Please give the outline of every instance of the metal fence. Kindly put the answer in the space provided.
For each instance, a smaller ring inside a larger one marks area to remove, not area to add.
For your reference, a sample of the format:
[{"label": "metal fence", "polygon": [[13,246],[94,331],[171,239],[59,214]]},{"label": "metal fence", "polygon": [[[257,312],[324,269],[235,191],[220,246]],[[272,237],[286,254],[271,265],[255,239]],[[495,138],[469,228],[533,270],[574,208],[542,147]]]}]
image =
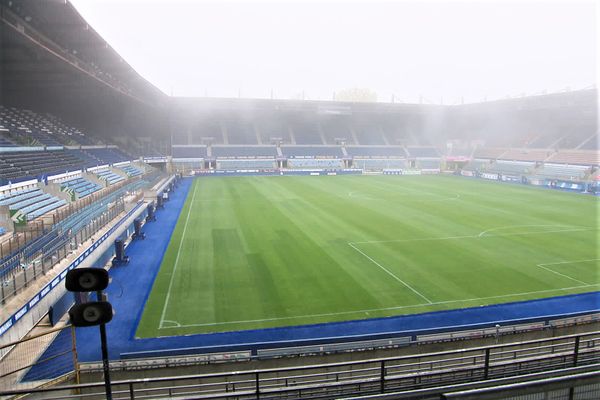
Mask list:
[{"label": "metal fence", "polygon": [[40,383],[56,376],[56,371],[63,371],[70,375],[74,374],[77,382],[79,378],[75,336],[75,330],[72,326],[68,325],[58,328],[51,329],[39,334],[35,334],[18,341],[0,346],[0,390],[9,390],[17,388],[37,387]]},{"label": "metal fence", "polygon": [[125,210],[123,199],[119,199],[110,207],[102,206],[92,210],[86,215],[85,224],[78,225],[76,230],[72,229],[59,233],[38,251],[26,257],[22,255],[16,255],[17,259],[13,266],[2,272],[0,288],[0,300],[3,304],[9,298],[17,294],[22,289],[26,287],[33,281],[44,275],[51,269],[79,247],[84,242],[89,239]]},{"label": "metal fence", "polygon": [[[148,184],[145,180],[135,179],[134,181],[121,185],[107,193],[103,192],[103,196],[85,198],[86,202],[80,204],[67,217],[54,224],[51,231],[47,232],[26,248],[7,259],[0,265],[0,301],[3,305],[8,298],[17,294],[22,288],[27,287],[29,283],[44,275],[53,267],[78,248],[79,245],[89,239],[107,224],[125,210],[123,197],[128,193],[140,190]],[[40,246],[35,246],[37,241],[44,241]],[[34,250],[26,251],[33,246]],[[82,208],[83,204],[87,205]]]},{"label": "metal fence", "polygon": [[[550,371],[555,371],[586,366],[596,369],[600,362],[600,331],[586,334],[565,336],[540,340],[430,353],[356,361],[254,370],[240,370],[229,372],[112,381],[112,387],[117,399],[181,397],[190,398],[334,398],[359,394],[375,394],[409,392],[468,382],[478,382]],[[80,385],[71,385],[35,390],[34,392],[48,398],[64,399],[71,398],[76,390],[80,399],[103,398],[103,383],[89,383]],[[0,391],[0,395],[17,395],[33,392],[30,390]],[[87,376],[91,369],[81,364],[81,374]],[[146,368],[156,368],[151,359]],[[144,369],[143,364],[138,363],[134,369]]]},{"label": "metal fence", "polygon": [[10,237],[0,243],[0,260],[16,252],[34,240],[46,233],[51,228],[44,225],[43,221],[34,221],[27,224],[27,226],[20,228]]},{"label": "metal fence", "polygon": [[600,371],[594,371],[558,377],[499,386],[461,391],[443,394],[440,399],[447,400],[544,400],[548,399],[557,400],[595,400],[600,399]]}]

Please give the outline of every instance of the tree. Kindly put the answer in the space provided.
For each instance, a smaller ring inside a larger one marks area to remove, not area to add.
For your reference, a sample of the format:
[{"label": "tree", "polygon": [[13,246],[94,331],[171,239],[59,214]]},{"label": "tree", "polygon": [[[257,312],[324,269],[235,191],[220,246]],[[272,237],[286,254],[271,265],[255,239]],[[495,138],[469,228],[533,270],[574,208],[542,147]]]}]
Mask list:
[{"label": "tree", "polygon": [[335,95],[335,101],[360,102],[377,102],[377,93],[371,89],[365,88],[351,88],[338,91]]}]

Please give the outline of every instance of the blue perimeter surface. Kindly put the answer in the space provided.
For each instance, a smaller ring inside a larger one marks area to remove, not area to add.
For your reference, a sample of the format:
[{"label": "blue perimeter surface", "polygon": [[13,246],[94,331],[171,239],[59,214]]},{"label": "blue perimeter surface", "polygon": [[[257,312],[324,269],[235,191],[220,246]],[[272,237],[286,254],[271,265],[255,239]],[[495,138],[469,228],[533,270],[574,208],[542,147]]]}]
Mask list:
[{"label": "blue perimeter surface", "polygon": [[[146,353],[145,356],[241,350],[311,344],[317,342],[336,342],[346,340],[363,340],[396,336],[405,336],[458,329],[493,326],[497,323],[503,324],[555,319],[562,315],[567,316],[600,311],[600,292],[596,292],[488,306],[375,319],[231,332],[143,339],[135,339],[135,332],[145,303],[192,183],[192,179],[182,179],[163,209],[156,211],[157,221],[144,225],[146,239],[133,242],[126,250],[131,260],[129,265],[110,269],[112,281],[107,291],[116,314],[107,326],[109,357],[114,360],[119,359],[123,353]],[[101,360],[98,328],[77,328],[77,349],[80,362]]]}]

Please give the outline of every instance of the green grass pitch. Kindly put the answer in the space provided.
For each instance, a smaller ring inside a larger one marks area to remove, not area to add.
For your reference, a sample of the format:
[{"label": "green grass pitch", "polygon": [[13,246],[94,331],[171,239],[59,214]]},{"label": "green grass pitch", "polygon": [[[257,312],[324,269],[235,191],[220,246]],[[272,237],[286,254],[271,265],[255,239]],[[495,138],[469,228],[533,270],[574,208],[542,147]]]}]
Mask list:
[{"label": "green grass pitch", "polygon": [[598,199],[591,196],[449,176],[392,176],[276,177],[232,177],[197,179],[191,188],[143,313],[137,332],[138,338],[229,331],[371,318],[492,304],[599,290],[597,217]]}]

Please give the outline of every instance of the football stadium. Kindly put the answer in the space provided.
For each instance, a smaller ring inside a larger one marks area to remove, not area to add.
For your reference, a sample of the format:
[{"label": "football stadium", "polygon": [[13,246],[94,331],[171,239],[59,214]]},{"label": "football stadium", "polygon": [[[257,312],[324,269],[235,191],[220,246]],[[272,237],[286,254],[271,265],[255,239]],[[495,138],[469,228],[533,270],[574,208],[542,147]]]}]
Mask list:
[{"label": "football stadium", "polygon": [[169,96],[138,73],[89,23],[69,0],[0,0],[0,399],[260,399],[600,399],[600,281],[598,104],[596,87],[447,105],[419,102],[224,97]]}]

